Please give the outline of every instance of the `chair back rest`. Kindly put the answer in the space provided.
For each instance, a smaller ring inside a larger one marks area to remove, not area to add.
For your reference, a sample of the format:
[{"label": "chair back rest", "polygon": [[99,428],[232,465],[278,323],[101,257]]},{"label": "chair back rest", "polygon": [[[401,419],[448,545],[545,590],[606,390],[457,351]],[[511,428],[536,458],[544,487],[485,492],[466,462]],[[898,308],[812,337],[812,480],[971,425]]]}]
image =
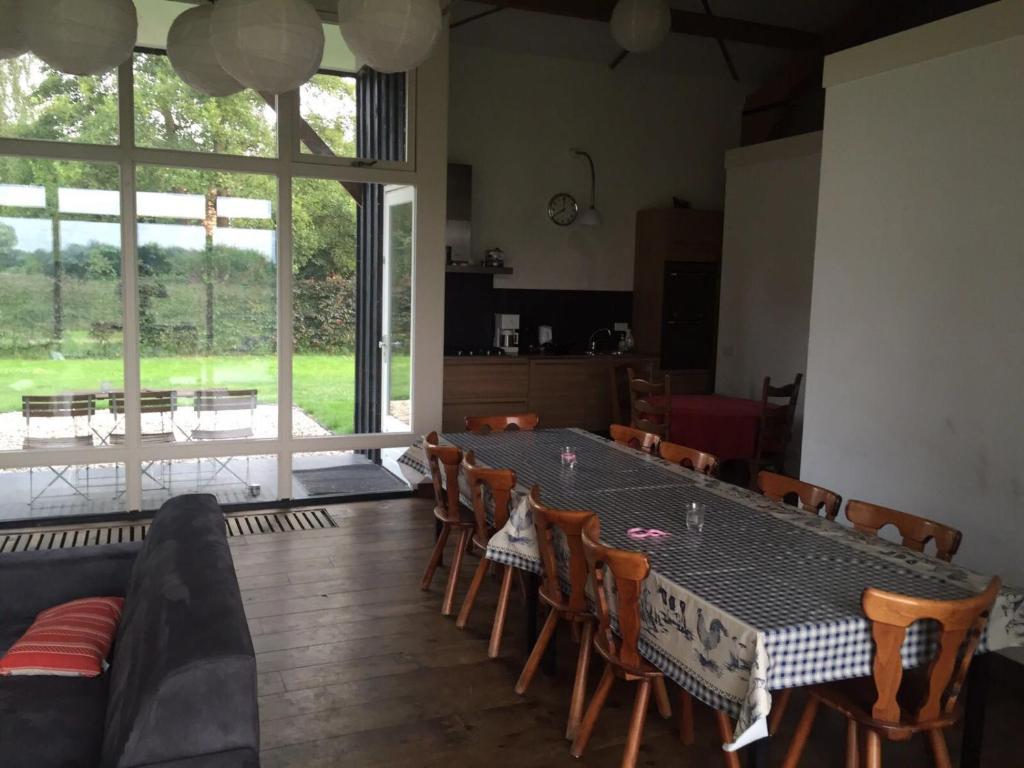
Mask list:
[{"label": "chair back rest", "polygon": [[[567,609],[578,614],[587,611],[586,585],[587,581],[587,562],[582,543],[582,532],[584,527],[595,514],[589,511],[559,510],[548,508],[540,502],[540,488],[535,485],[530,491],[529,504],[536,531],[538,547],[543,568],[543,589],[552,600],[561,594],[567,601]],[[569,594],[565,594],[560,581],[559,559],[554,540],[555,530],[561,532],[565,539],[569,556],[567,566],[569,586]]]},{"label": "chair back rest", "polygon": [[[638,646],[641,623],[640,601],[643,583],[650,571],[649,560],[641,553],[610,548],[600,544],[600,520],[595,516],[585,524],[581,536],[589,574],[593,580],[599,633],[603,635],[608,648],[612,650],[620,664],[629,667],[638,667],[641,662]],[[614,582],[614,596],[619,632],[617,636],[612,630],[608,574]]]},{"label": "chair back rest", "polygon": [[424,450],[431,475],[435,499],[435,505],[442,517],[456,523],[460,518],[460,508],[458,475],[463,456],[462,451],[454,446],[440,446],[437,432],[432,432],[424,437]]},{"label": "chair back rest", "polygon": [[[508,522],[512,492],[517,483],[516,473],[510,469],[495,469],[476,466],[474,453],[470,450],[463,459],[462,467],[468,483],[473,509],[477,537],[482,540],[489,538],[490,530],[500,530]],[[489,491],[494,504],[493,517],[493,527],[487,524],[487,499],[484,493],[485,488]]]},{"label": "chair back rest", "polygon": [[237,411],[245,410],[254,411],[257,404],[257,389],[199,389],[194,394],[194,409],[197,413],[204,412]]},{"label": "chair back rest", "polygon": [[762,406],[768,405],[770,399],[786,399],[784,406],[791,420],[795,411],[803,376],[803,373],[798,373],[792,383],[777,387],[771,385],[771,380],[770,376],[766,376],[763,381],[762,398]]},{"label": "chair back rest", "polygon": [[610,427],[610,435],[615,442],[646,453],[656,453],[661,439],[658,435],[635,428],[613,423]]},{"label": "chair back rest", "polygon": [[25,419],[40,418],[65,418],[92,417],[96,410],[96,396],[92,394],[64,394],[62,395],[28,395],[22,396],[22,412]]},{"label": "chair back rest", "polygon": [[669,424],[671,413],[671,401],[670,380],[667,374],[661,383],[657,383],[636,377],[634,369],[628,368],[631,409],[631,426],[638,429],[665,437],[669,435]]},{"label": "chair back rest", "polygon": [[[162,414],[176,412],[178,405],[177,400],[178,396],[176,390],[168,390],[154,391],[141,391],[140,396],[140,407],[143,414],[151,413]],[[125,414],[126,398],[124,392],[111,392],[109,396],[109,409],[112,415],[120,416]]]},{"label": "chair back rest", "polygon": [[774,501],[795,506],[817,515],[823,514],[829,520],[835,520],[839,513],[843,498],[834,492],[787,476],[767,471],[761,471],[757,478],[757,489],[766,497]]},{"label": "chair back rest", "polygon": [[487,434],[493,432],[531,431],[539,424],[539,417],[533,413],[515,414],[488,416],[466,416],[465,421],[466,431],[481,434]]},{"label": "chair back rest", "polygon": [[[636,369],[630,363],[621,363],[610,366],[612,402],[612,419],[614,423],[622,423],[631,420],[632,400],[630,388],[630,383],[635,374]],[[639,371],[640,378],[649,380],[653,378],[653,364],[646,363],[644,370]]]},{"label": "chair back rest", "polygon": [[850,500],[846,506],[846,516],[858,531],[872,535],[878,535],[879,530],[888,525],[895,525],[902,538],[902,545],[916,552],[924,552],[925,546],[930,540],[935,542],[936,557],[947,562],[951,561],[961,545],[962,533],[954,528],[922,517],[858,500]]},{"label": "chair back rest", "polygon": [[719,459],[715,455],[666,441],[661,441],[658,450],[662,459],[709,476],[717,476],[719,468]]},{"label": "chair back rest", "polygon": [[919,701],[900,700],[912,710],[905,713],[906,717],[916,723],[924,723],[953,712],[981,634],[1001,585],[996,576],[983,593],[963,600],[947,601],[926,600],[869,588],[863,593],[862,602],[864,613],[870,621],[875,647],[872,673],[878,697],[872,708],[873,718],[886,722],[897,723],[901,721],[901,706],[898,700],[903,674],[901,651],[908,627],[917,621],[932,620],[938,625],[937,650],[925,672],[926,676]]}]

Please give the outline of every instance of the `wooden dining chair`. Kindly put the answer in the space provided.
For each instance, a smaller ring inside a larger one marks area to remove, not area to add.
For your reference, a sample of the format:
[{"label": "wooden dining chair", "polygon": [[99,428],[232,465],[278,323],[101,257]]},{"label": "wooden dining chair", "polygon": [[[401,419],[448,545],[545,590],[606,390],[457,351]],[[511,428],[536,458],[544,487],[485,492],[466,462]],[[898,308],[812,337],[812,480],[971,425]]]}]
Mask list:
[{"label": "wooden dining chair", "polygon": [[[546,507],[539,501],[539,486],[533,486],[529,498],[543,570],[543,581],[539,589],[539,600],[549,608],[549,613],[515,687],[516,693],[521,695],[526,692],[554,635],[558,622],[563,620],[579,632],[580,645],[566,731],[566,739],[575,739],[582,716],[592,649],[594,618],[588,607],[586,594],[587,576],[587,564],[581,539],[583,527],[595,514],[585,511],[556,510]],[[565,538],[568,560],[563,569],[568,572],[568,594],[563,590],[560,578],[559,560],[554,540],[557,531]]]},{"label": "wooden dining chair", "polygon": [[[512,492],[517,482],[516,473],[510,469],[496,469],[477,467],[474,455],[471,450],[465,456],[462,463],[463,471],[467,479],[473,508],[474,526],[471,542],[480,552],[481,558],[466,595],[456,622],[457,628],[464,629],[467,623],[477,596],[489,567],[493,563],[484,556],[491,536],[508,522]],[[488,658],[496,658],[500,653],[501,642],[515,568],[502,564],[502,580],[488,648]],[[487,522],[487,501],[484,490],[489,491],[493,504],[493,525]]]},{"label": "wooden dining chair", "polygon": [[[863,594],[862,607],[870,623],[875,649],[871,677],[831,683],[813,687],[784,763],[784,768],[794,768],[798,765],[820,706],[825,705],[847,717],[846,768],[860,768],[861,734],[864,752],[863,765],[867,768],[881,768],[881,740],[905,741],[920,733],[926,734],[937,768],[950,768],[951,763],[943,731],[961,719],[961,709],[958,700],[982,632],[1001,585],[999,578],[993,578],[984,593],[963,600],[938,601],[912,597],[869,588]],[[910,625],[927,619],[938,624],[937,651],[928,666],[904,673],[901,657],[901,648]]]},{"label": "wooden dining chair", "polygon": [[[609,548],[600,543],[600,521],[595,515],[584,525],[580,538],[590,577],[594,587],[597,627],[593,642],[594,648],[605,661],[603,675],[580,724],[571,748],[571,754],[577,758],[582,756],[615,679],[638,683],[622,763],[623,768],[635,768],[650,696],[653,688],[659,713],[666,718],[671,717],[671,709],[662,672],[641,657],[638,648],[641,624],[640,601],[643,583],[650,571],[649,559],[642,553]],[[618,635],[612,629],[606,570],[613,576],[616,595]],[[682,711],[692,711],[692,707],[682,706]]]},{"label": "wooden dining chair", "polygon": [[474,526],[472,514],[460,503],[458,475],[463,456],[461,450],[454,446],[441,446],[436,431],[424,437],[424,449],[431,475],[435,499],[434,515],[440,526],[429,562],[421,582],[421,589],[428,590],[436,570],[441,561],[446,543],[452,531],[456,531],[458,535],[442,604],[442,615],[451,615],[463,556],[471,538]]},{"label": "wooden dining chair", "polygon": [[845,507],[846,516],[859,532],[877,536],[879,531],[887,525],[895,525],[902,538],[902,545],[914,551],[923,553],[928,542],[935,541],[936,557],[949,563],[960,548],[963,533],[954,528],[922,517],[862,501],[850,500]]},{"label": "wooden dining chair", "polygon": [[709,476],[717,476],[720,464],[719,459],[715,455],[666,441],[661,441],[658,447],[659,454],[662,459]]},{"label": "wooden dining chair", "polygon": [[[803,374],[799,372],[792,383],[777,387],[772,386],[770,377],[766,376],[763,381],[759,423],[755,454],[750,467],[750,477],[754,478],[760,470],[769,467],[784,475],[786,455],[791,440],[794,420]],[[782,400],[782,403],[772,402]]]},{"label": "wooden dining chair", "polygon": [[662,440],[658,435],[634,428],[618,424],[611,424],[609,429],[611,438],[615,442],[646,453],[656,453],[659,444]]},{"label": "wooden dining chair", "polygon": [[670,431],[671,411],[672,411],[670,378],[666,375],[661,383],[636,377],[634,369],[630,368],[628,373],[631,409],[631,427],[655,434],[664,439],[668,438]]},{"label": "wooden dining chair", "polygon": [[[630,381],[638,374],[640,378],[649,380],[653,379],[653,363],[621,363],[609,365],[610,377],[610,388],[612,396],[612,422],[620,424],[631,420],[632,401],[630,389]],[[636,365],[644,365],[643,369],[637,370]]]},{"label": "wooden dining chair", "polygon": [[520,413],[514,414],[487,416],[466,416],[465,421],[466,431],[481,434],[488,434],[492,432],[531,431],[535,429],[540,421],[536,413]]},{"label": "wooden dining chair", "polygon": [[829,520],[836,520],[841,508],[842,497],[833,491],[787,476],[767,471],[761,471],[757,477],[757,490],[766,497],[774,501],[794,506],[817,515],[823,515]]}]

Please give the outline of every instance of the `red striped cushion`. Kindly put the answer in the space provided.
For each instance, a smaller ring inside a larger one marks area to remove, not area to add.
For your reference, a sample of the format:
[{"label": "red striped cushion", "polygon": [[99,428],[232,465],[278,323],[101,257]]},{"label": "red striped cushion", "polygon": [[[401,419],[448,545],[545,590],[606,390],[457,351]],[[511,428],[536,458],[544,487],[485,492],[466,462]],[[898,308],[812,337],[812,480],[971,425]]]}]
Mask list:
[{"label": "red striped cushion", "polygon": [[76,600],[48,609],[38,614],[33,623],[0,660],[0,675],[46,675],[96,677],[107,667],[106,661],[123,608],[124,600],[118,597],[96,597]]}]

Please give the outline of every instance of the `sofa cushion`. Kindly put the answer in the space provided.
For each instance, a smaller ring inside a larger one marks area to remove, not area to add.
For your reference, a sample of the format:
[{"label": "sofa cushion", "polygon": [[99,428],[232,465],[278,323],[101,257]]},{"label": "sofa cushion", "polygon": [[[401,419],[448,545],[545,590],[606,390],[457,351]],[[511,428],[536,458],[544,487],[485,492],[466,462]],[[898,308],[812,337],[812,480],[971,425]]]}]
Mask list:
[{"label": "sofa cushion", "polygon": [[226,535],[223,514],[212,495],[188,495],[170,500],[156,515],[129,582],[125,608],[115,647],[110,676],[110,692],[101,765],[105,768],[123,768],[166,763],[187,765],[191,759],[237,750],[251,756],[257,755],[259,743],[254,654]]},{"label": "sofa cushion", "polygon": [[95,678],[41,677],[7,677],[0,679],[0,763],[5,768],[40,768],[44,766],[60,766],[64,768],[94,768],[99,761],[106,710],[108,675]]}]

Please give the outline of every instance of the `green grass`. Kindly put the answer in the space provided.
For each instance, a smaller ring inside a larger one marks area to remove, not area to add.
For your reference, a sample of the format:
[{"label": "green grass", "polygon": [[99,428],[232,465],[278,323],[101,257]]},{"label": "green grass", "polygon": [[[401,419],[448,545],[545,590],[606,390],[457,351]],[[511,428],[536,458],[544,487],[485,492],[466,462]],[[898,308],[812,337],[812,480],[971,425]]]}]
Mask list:
[{"label": "green grass", "polygon": [[[277,364],[275,356],[215,356],[211,357],[176,357],[144,359],[141,364],[141,381],[143,388],[159,389],[212,387],[257,388],[260,403],[277,403]],[[122,361],[116,359],[48,360],[0,359],[0,412],[21,411],[21,395],[57,393],[63,391],[98,390],[105,386],[119,388],[123,379]],[[295,355],[293,366],[294,403],[326,428],[337,434],[349,434],[353,431],[355,380],[355,365],[353,355]],[[396,356],[393,360],[392,400],[408,399],[409,390],[409,358]]]}]

